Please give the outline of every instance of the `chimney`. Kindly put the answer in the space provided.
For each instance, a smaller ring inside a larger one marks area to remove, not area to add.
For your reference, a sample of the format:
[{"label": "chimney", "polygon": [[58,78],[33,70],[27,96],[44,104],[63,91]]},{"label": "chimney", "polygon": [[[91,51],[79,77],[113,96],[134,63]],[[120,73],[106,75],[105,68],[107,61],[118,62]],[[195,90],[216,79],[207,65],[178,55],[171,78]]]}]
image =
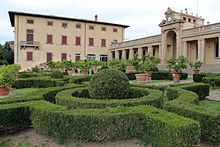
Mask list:
[{"label": "chimney", "polygon": [[98,21],[98,15],[95,15],[95,21]]}]

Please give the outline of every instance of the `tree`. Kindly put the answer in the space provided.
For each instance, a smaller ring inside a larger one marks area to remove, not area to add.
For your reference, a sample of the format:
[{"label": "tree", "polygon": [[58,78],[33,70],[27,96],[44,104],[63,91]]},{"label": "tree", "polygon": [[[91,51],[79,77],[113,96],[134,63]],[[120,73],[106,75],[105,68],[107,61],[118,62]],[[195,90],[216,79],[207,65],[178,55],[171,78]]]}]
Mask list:
[{"label": "tree", "polygon": [[0,45],[0,65],[9,64],[13,64],[14,62],[14,54],[11,48],[10,47],[8,42],[7,42],[3,45],[4,46]]}]

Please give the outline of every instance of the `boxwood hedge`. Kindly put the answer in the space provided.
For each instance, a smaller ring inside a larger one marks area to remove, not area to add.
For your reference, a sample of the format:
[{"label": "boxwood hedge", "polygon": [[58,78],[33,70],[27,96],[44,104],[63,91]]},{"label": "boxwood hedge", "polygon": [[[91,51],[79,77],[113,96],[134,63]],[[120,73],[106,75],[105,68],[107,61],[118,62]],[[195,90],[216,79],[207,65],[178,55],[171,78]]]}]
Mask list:
[{"label": "boxwood hedge", "polygon": [[[134,106],[147,104],[150,105],[157,107],[161,107],[162,103],[162,92],[158,90],[154,90],[145,88],[132,88],[133,94],[130,94],[131,98],[127,99],[108,99],[102,100],[98,99],[90,98],[88,96],[87,88],[75,88],[73,89],[63,90],[56,95],[57,104],[63,105],[68,107],[69,108],[73,109],[80,108],[102,108],[120,106]],[[137,94],[141,97],[137,98],[135,95]],[[74,93],[75,96],[71,95]],[[82,95],[81,97],[76,97],[79,96]]]},{"label": "boxwood hedge", "polygon": [[208,96],[210,92],[209,88],[210,88],[208,84],[202,83],[187,83],[183,84],[175,84],[170,86],[174,86],[182,89],[188,90],[194,92],[199,96],[199,100],[204,100],[206,96],[207,97]]},{"label": "boxwood hedge", "polygon": [[194,93],[183,89],[175,88],[177,87],[172,87],[167,89],[167,96],[170,97],[171,101],[167,102],[164,107],[166,110],[177,113],[178,114],[199,121],[199,122],[201,126],[201,139],[211,143],[219,145],[220,143],[220,112],[218,111],[205,108],[199,105],[199,96]]},{"label": "boxwood hedge", "polygon": [[29,126],[32,121],[32,123],[34,128],[39,132],[48,135],[57,137],[81,139],[88,141],[109,141],[123,139],[137,138],[146,144],[151,144],[157,146],[190,146],[197,145],[199,142],[200,131],[199,127],[199,123],[191,119],[185,118],[169,112],[149,106],[124,107],[120,107],[101,109],[79,109],[72,111],[63,106],[55,105],[45,101],[34,101],[30,102],[1,105],[0,110],[0,123],[1,125],[0,134],[5,133],[5,131],[15,132]]}]

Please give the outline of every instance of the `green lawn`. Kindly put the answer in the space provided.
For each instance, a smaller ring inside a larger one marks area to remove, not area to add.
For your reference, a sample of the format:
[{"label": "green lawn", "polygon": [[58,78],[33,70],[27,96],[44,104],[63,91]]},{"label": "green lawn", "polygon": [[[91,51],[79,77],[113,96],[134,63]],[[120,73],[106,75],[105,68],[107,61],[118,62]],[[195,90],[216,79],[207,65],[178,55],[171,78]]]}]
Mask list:
[{"label": "green lawn", "polygon": [[220,111],[220,101],[215,101],[205,100],[200,102],[200,106],[201,106],[207,109],[213,110]]},{"label": "green lawn", "polygon": [[13,93],[17,96],[20,96],[25,95],[31,92],[33,92],[39,90],[39,88],[24,88],[20,89],[13,89]]}]

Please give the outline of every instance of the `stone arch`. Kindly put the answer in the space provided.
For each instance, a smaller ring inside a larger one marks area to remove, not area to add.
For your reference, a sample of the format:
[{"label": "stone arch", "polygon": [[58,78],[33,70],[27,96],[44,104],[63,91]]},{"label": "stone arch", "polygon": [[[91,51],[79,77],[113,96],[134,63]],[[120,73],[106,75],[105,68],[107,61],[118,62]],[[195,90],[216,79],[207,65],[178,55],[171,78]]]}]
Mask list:
[{"label": "stone arch", "polygon": [[166,32],[166,44],[167,48],[166,53],[166,58],[168,59],[172,57],[177,57],[177,33],[175,31],[171,30],[171,31]]}]

